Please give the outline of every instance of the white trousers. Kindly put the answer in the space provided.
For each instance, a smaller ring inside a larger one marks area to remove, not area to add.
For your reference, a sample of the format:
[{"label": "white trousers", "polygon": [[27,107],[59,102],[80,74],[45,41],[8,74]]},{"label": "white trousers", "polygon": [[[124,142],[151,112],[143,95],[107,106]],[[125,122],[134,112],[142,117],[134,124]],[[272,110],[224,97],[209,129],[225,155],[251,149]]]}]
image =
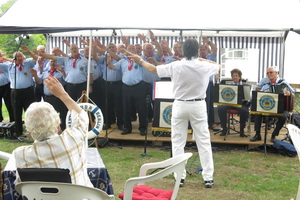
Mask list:
[{"label": "white trousers", "polygon": [[[210,137],[210,133],[208,127],[207,117],[206,102],[204,101],[176,101],[175,99],[172,109],[171,130],[172,152],[173,156],[179,155],[184,153],[184,148],[186,144],[187,137],[188,123],[190,121],[193,132],[198,150],[200,158],[200,162],[203,169],[202,174],[204,181],[213,180],[214,167]],[[186,175],[186,170],[183,175],[182,179],[185,179]]]}]

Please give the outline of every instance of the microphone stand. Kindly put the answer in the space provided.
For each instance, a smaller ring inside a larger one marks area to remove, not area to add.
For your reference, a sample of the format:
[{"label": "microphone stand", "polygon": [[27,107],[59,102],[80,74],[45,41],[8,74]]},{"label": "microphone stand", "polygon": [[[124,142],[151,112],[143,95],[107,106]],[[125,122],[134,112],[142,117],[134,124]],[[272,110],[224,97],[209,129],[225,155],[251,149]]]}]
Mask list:
[{"label": "microphone stand", "polygon": [[146,99],[146,112],[145,114],[147,118],[147,124],[145,137],[144,142],[144,153],[140,155],[143,157],[147,156],[151,156],[152,155],[148,155],[147,152],[147,142],[148,126],[148,108],[150,104],[151,99],[149,94],[148,96],[147,94]]},{"label": "microphone stand", "polygon": [[[106,50],[105,54],[105,58],[106,66],[103,67],[106,67],[105,72],[105,108],[106,106],[105,113],[106,124],[107,126],[108,118],[108,99],[107,97],[108,93],[107,84],[108,86],[107,81],[107,72],[108,68],[107,63],[108,49]],[[108,128],[106,127],[105,133],[105,137],[103,141],[103,142],[98,146],[103,147],[108,143],[109,143],[108,134]],[[113,37],[115,37],[117,35],[115,31],[115,29],[113,29],[113,31],[109,41],[107,44],[107,48],[109,47],[109,44],[112,43]],[[121,147],[117,147],[121,149],[123,148]]]},{"label": "microphone stand", "polygon": [[[16,64],[17,55],[24,39],[22,36],[21,38],[15,52],[15,57],[14,55],[13,61],[10,68],[13,67],[14,64]],[[11,136],[11,137],[13,140],[16,139],[15,141],[18,142],[22,142],[22,140],[17,136],[16,131],[16,125],[15,123],[15,128],[14,132]],[[17,90],[17,68],[15,65],[14,74],[15,77],[14,82],[14,87],[13,89]],[[16,99],[14,94],[13,105],[13,114],[15,115],[16,104]],[[15,116],[15,120],[16,120],[16,116]]]}]

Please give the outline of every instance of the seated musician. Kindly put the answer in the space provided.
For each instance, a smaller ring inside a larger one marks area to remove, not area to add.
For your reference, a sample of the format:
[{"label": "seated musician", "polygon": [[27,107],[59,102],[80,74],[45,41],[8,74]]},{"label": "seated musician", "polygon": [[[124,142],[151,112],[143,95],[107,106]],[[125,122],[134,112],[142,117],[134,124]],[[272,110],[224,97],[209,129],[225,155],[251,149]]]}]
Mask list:
[{"label": "seated musician", "polygon": [[[287,96],[294,95],[294,91],[292,87],[283,79],[278,76],[279,75],[279,71],[278,67],[268,67],[267,70],[267,78],[269,79],[263,78],[262,80],[257,86],[255,89],[257,91],[270,92],[274,92],[275,94],[275,91],[273,91],[272,86],[281,86],[282,90],[281,92],[285,94]],[[272,134],[270,142],[274,142],[276,138],[276,136],[278,136],[281,129],[285,123],[286,119],[288,116],[288,111],[285,111],[282,115],[278,117],[278,122],[277,120],[276,126]],[[261,139],[261,133],[260,135],[262,120],[262,115],[255,115],[255,129],[256,133],[255,136],[249,140],[253,142],[256,141],[260,141]]]},{"label": "seated musician", "polygon": [[[66,128],[59,136],[60,128],[60,121],[59,114],[48,102],[36,102],[31,104],[25,112],[25,125],[27,130],[35,141],[32,145],[18,147],[12,152],[16,162],[16,168],[65,168],[69,169],[72,183],[75,184],[93,187],[87,172],[86,149],[87,147],[86,140],[89,122],[87,113],[68,95],[59,81],[54,77],[50,77],[45,79],[44,83],[51,93],[60,99],[66,106],[71,113],[72,123],[71,128]],[[19,177],[17,172],[16,177],[16,183],[20,182]]]},{"label": "seated musician", "polygon": [[[226,121],[227,110],[229,110],[233,109],[237,110],[240,116],[240,137],[246,137],[245,133],[244,135],[244,130],[249,113],[249,109],[248,106],[244,105],[241,106],[243,107],[238,107],[228,106],[220,105],[222,106],[218,106],[218,112],[222,129],[222,133],[219,135],[224,136],[225,136],[227,131],[227,119]],[[241,85],[242,83],[242,72],[238,69],[233,69],[231,72],[231,76],[233,81],[234,82],[230,84],[237,85]]]}]

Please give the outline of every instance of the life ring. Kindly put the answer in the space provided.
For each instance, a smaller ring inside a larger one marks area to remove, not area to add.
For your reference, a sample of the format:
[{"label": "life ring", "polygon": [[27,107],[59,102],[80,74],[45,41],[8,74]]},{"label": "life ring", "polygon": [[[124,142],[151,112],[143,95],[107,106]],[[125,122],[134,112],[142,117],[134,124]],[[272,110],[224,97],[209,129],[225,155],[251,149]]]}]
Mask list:
[{"label": "life ring", "polygon": [[[99,135],[103,127],[103,115],[100,109],[100,108],[93,104],[89,103],[79,103],[79,105],[83,110],[91,112],[94,115],[95,119],[95,125],[93,129],[88,132],[88,139],[92,139],[98,135]],[[71,114],[69,110],[66,117],[66,124],[67,128],[70,128],[72,123]]]}]

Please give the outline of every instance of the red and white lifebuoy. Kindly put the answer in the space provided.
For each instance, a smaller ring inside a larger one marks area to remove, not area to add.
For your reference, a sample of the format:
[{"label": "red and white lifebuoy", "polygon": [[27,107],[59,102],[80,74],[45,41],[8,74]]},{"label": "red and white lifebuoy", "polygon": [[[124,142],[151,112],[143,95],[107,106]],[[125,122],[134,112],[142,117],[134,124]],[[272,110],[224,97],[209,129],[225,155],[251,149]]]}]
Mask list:
[{"label": "red and white lifebuoy", "polygon": [[[103,115],[99,107],[93,104],[89,103],[79,103],[79,106],[84,110],[90,112],[94,115],[95,119],[95,125],[92,130],[91,129],[88,133],[88,139],[92,139],[100,134],[101,130],[102,130],[104,121],[103,119]],[[67,128],[70,128],[72,123],[71,120],[71,116],[69,110],[66,117],[66,124]]]}]

